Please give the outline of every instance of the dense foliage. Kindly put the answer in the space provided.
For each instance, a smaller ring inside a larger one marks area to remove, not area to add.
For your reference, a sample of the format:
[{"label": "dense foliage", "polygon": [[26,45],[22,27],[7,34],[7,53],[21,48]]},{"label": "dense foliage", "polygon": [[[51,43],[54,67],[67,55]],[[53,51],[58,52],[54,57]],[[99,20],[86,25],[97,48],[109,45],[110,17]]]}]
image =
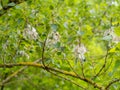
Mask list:
[{"label": "dense foliage", "polygon": [[109,90],[120,90],[120,28],[120,4],[119,0],[1,0],[0,5],[0,82],[1,90],[5,89],[6,90],[66,90]]}]

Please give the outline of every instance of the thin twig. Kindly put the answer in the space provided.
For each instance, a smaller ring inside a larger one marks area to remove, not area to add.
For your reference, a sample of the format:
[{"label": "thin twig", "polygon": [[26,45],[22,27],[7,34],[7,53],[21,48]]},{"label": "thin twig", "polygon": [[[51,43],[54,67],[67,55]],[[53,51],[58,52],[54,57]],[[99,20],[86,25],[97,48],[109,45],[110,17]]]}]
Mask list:
[{"label": "thin twig", "polygon": [[14,60],[12,61],[15,62],[16,56],[19,49],[20,45],[22,42],[21,38],[18,42],[18,45],[13,54],[12,56],[11,54],[12,58],[10,58]]},{"label": "thin twig", "polygon": [[113,59],[114,58],[112,58],[109,65],[108,66],[104,71],[104,72],[99,75],[99,76],[105,74],[105,72],[107,72],[111,65],[112,65]]},{"label": "thin twig", "polygon": [[[5,84],[1,85],[1,90],[4,90],[5,85],[3,85]],[[8,74],[9,73],[5,73],[3,78],[6,79],[6,78]]]},{"label": "thin twig", "polygon": [[54,75],[64,79],[70,82],[83,89],[84,90],[88,90],[86,89],[82,86],[72,80],[62,76],[57,74],[54,72],[50,71],[51,74],[55,74]]},{"label": "thin twig", "polygon": [[120,81],[120,79],[116,79],[112,81],[106,86],[106,88],[104,89],[108,90],[111,85],[115,83]]},{"label": "thin twig", "polygon": [[112,4],[108,5],[107,9],[104,11],[100,19],[98,26],[100,26],[102,22],[102,19],[106,14],[108,10],[111,6],[111,5]]},{"label": "thin twig", "polygon": [[66,60],[68,64],[74,73],[79,77],[78,73],[76,72],[68,60]]},{"label": "thin twig", "polygon": [[42,63],[44,66],[45,68],[44,57],[45,50],[46,42],[47,38],[46,38],[43,44],[42,53]]},{"label": "thin twig", "polygon": [[85,78],[84,70],[83,63],[80,59],[80,61],[81,69],[83,77]]},{"label": "thin twig", "polygon": [[94,79],[99,76],[99,75],[103,70],[106,66],[107,62],[108,53],[109,49],[107,48],[106,56],[105,57],[103,66],[101,68],[98,72],[94,77]]},{"label": "thin twig", "polygon": [[[83,61],[81,60],[80,59],[80,64],[83,77],[85,78],[84,69],[83,65]],[[80,35],[78,39],[80,40],[78,40],[79,44],[79,48],[80,47],[82,38]],[[82,57],[82,56],[81,55],[81,57]]]},{"label": "thin twig", "polygon": [[44,42],[43,43],[42,54],[41,58],[42,56],[42,64],[43,64],[45,69],[48,70],[46,67],[44,59],[45,50],[46,46],[46,44],[48,37],[49,31],[48,31]]}]

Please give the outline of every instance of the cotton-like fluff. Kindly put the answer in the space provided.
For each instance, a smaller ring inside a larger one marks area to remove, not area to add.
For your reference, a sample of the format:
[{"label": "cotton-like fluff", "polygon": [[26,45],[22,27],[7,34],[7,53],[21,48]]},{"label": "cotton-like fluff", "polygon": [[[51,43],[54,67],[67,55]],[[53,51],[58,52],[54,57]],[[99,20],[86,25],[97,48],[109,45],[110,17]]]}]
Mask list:
[{"label": "cotton-like fluff", "polygon": [[23,37],[26,39],[32,40],[36,40],[38,38],[38,34],[35,28],[28,24],[26,28],[24,29],[23,33]]},{"label": "cotton-like fluff", "polygon": [[51,32],[48,36],[46,43],[46,44],[48,47],[57,43],[58,42],[60,42],[60,36],[59,32]]},{"label": "cotton-like fluff", "polygon": [[104,33],[103,37],[110,36],[111,36],[112,42],[115,43],[119,43],[120,41],[120,36],[117,36],[114,32],[114,30],[110,29],[108,31],[107,29]]},{"label": "cotton-like fluff", "polygon": [[29,58],[29,56],[25,51],[21,50],[17,52],[18,55],[25,56],[28,60]]},{"label": "cotton-like fluff", "polygon": [[84,55],[87,51],[86,46],[85,48],[84,44],[79,44],[81,45],[77,45],[74,47],[74,51],[76,58],[80,59],[81,61],[85,61],[85,56]]}]

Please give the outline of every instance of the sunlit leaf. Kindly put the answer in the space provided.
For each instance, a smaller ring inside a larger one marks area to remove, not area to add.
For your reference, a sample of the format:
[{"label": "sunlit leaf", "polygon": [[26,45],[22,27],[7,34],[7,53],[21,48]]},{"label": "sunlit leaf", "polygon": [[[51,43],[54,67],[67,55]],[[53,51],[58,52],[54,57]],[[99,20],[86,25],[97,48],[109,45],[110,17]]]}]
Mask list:
[{"label": "sunlit leaf", "polygon": [[115,33],[119,36],[120,36],[120,27],[116,27],[115,29]]}]

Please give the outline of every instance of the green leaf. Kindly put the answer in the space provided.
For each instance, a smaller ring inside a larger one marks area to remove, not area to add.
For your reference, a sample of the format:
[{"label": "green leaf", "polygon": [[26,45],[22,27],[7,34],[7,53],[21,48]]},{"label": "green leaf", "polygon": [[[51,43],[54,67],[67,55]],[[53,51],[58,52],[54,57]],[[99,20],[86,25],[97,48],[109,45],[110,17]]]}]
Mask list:
[{"label": "green leaf", "polygon": [[24,20],[23,18],[19,18],[17,22],[18,22],[18,24],[22,23]]},{"label": "green leaf", "polygon": [[111,41],[112,40],[112,36],[108,35],[110,36],[106,36],[102,38],[103,40],[107,41]]},{"label": "green leaf", "polygon": [[80,36],[84,35],[85,32],[81,31],[79,31],[78,29],[77,34]]},{"label": "green leaf", "polygon": [[13,2],[11,3],[9,3],[8,6],[13,6],[17,5]]},{"label": "green leaf", "polygon": [[61,52],[57,52],[57,55],[61,55]]},{"label": "green leaf", "polygon": [[17,9],[21,9],[23,8],[19,5],[16,5],[15,8]]},{"label": "green leaf", "polygon": [[115,64],[113,68],[113,71],[110,73],[113,74],[117,71],[118,71],[118,70],[120,66],[120,60],[116,60]]},{"label": "green leaf", "polygon": [[120,35],[120,26],[115,28],[115,32],[119,37]]},{"label": "green leaf", "polygon": [[54,8],[51,4],[49,7],[52,11]]},{"label": "green leaf", "polygon": [[1,1],[3,6],[6,6],[8,4],[9,0],[3,0]]},{"label": "green leaf", "polygon": [[51,28],[53,31],[57,31],[58,27],[58,25],[56,24],[51,24]]},{"label": "green leaf", "polygon": [[53,46],[56,48],[60,48],[61,43],[59,42],[58,42]]},{"label": "green leaf", "polygon": [[119,66],[120,68],[120,60],[116,60],[114,67],[114,69],[118,69]]},{"label": "green leaf", "polygon": [[0,2],[0,11],[2,8],[2,6]]},{"label": "green leaf", "polygon": [[108,51],[111,53],[112,53],[116,52],[116,48],[113,48]]}]

